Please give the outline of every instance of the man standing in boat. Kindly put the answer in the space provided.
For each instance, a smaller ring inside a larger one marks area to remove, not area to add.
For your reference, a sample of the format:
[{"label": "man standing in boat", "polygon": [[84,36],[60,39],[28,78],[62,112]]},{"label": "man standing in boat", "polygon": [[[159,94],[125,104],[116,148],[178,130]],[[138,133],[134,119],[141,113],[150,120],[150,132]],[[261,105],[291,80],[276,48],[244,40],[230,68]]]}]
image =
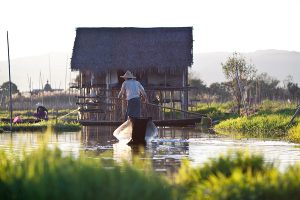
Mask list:
[{"label": "man standing in boat", "polygon": [[130,71],[126,71],[126,73],[122,76],[119,77],[126,79],[125,80],[122,85],[121,89],[118,95],[118,98],[120,98],[124,95],[126,95],[127,105],[127,110],[126,117],[140,118],[141,112],[141,95],[142,95],[146,103],[148,102],[147,97],[147,96],[143,87],[139,81],[135,80],[136,78]]}]

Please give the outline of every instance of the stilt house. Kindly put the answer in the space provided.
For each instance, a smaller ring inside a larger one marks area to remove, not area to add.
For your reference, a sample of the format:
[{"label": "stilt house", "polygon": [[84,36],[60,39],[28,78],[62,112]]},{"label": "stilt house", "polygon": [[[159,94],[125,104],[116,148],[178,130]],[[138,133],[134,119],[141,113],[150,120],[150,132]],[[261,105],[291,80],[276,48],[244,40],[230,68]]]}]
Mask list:
[{"label": "stilt house", "polygon": [[81,122],[117,122],[124,121],[126,109],[126,101],[116,98],[124,79],[120,78],[128,69],[134,74],[144,87],[149,99],[150,104],[143,104],[142,111],[143,116],[151,117],[155,120],[165,120],[188,117],[185,112],[183,116],[179,111],[182,110],[187,111],[188,105],[188,67],[192,66],[193,58],[193,27],[165,27],[161,28],[77,28],[72,57],[71,62],[71,70],[80,72],[76,83],[73,87],[79,88],[78,104],[80,107],[80,118]]}]

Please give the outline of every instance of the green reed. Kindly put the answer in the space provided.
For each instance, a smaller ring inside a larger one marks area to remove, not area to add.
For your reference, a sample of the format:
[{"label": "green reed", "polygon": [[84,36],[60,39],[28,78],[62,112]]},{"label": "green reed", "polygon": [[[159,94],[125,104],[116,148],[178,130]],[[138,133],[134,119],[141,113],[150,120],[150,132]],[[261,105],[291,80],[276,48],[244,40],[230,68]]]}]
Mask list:
[{"label": "green reed", "polygon": [[63,156],[59,149],[51,150],[43,147],[29,154],[24,153],[21,157],[0,150],[0,195],[2,199],[70,199],[74,200],[79,199],[149,199],[173,199],[171,187],[166,181],[150,171],[142,170],[137,167],[133,167],[127,164],[121,166],[114,164],[108,167],[102,164],[99,160],[86,158],[82,157],[76,158],[69,156]]}]

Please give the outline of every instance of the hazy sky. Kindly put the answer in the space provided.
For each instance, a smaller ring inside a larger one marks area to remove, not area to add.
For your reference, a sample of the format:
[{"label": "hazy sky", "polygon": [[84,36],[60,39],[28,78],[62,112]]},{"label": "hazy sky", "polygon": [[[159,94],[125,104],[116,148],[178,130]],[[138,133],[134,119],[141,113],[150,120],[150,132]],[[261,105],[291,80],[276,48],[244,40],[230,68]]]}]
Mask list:
[{"label": "hazy sky", "polygon": [[[147,27],[178,26],[194,26],[194,52],[232,51],[245,52],[266,49],[275,49],[295,51],[300,51],[300,28],[299,24],[300,16],[300,0],[294,0],[150,0],[146,1],[142,0],[94,0],[69,0],[0,0],[0,61],[7,61],[6,31],[9,30],[10,48],[11,59],[28,56],[34,56],[56,52],[65,52],[71,55],[75,34],[76,27]],[[2,68],[8,66],[0,66],[0,74],[4,72]],[[3,80],[3,73],[0,77]]]},{"label": "hazy sky", "polygon": [[116,26],[127,27],[186,26],[194,26],[194,52],[229,51],[247,52],[262,49],[276,49],[300,51],[300,28],[299,24],[300,16],[300,0],[189,0],[119,0],[94,1],[90,0],[73,1],[61,0],[0,0],[0,60],[7,60],[6,43],[6,31],[9,31],[11,54],[11,58],[44,54],[49,52],[58,51],[71,52],[74,40],[76,27],[112,27]]}]

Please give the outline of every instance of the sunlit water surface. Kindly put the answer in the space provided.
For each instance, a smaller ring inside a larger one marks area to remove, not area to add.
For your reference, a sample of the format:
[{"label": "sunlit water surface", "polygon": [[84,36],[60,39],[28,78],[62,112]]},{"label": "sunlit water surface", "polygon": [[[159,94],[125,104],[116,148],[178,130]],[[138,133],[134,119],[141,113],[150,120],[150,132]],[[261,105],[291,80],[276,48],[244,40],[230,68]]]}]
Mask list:
[{"label": "sunlit water surface", "polygon": [[152,162],[154,169],[161,172],[171,173],[177,170],[183,158],[189,159],[193,165],[200,165],[205,162],[222,154],[226,154],[229,150],[247,150],[251,152],[262,154],[267,162],[275,162],[281,170],[290,165],[300,161],[300,145],[278,140],[266,139],[255,139],[249,138],[237,139],[230,137],[223,137],[210,133],[203,133],[202,131],[192,128],[159,128],[159,137],[148,144],[144,149],[138,148],[133,148],[123,143],[116,140],[112,134],[116,127],[85,127],[79,132],[49,133],[31,133],[27,132],[10,134],[6,133],[0,134],[0,148],[10,152],[12,149],[15,154],[24,150],[29,152],[39,147],[42,143],[46,142],[49,148],[54,148],[56,145],[65,155],[70,154],[75,157],[82,155],[93,158],[110,159],[119,162],[125,160],[130,162],[136,154],[142,159],[147,159]]}]

